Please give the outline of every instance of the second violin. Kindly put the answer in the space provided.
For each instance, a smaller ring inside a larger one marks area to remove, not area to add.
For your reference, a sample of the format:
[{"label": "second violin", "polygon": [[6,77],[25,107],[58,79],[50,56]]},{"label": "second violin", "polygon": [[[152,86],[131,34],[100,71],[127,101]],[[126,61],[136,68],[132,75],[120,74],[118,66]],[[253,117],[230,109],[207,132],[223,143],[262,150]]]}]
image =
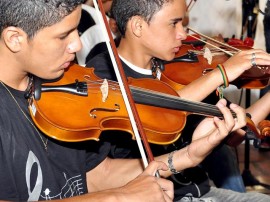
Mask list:
[{"label": "second violin", "polygon": [[[169,78],[175,82],[186,85],[206,74],[216,68],[217,65],[223,63],[230,58],[230,56],[235,54],[237,52],[244,50],[249,50],[253,48],[241,45],[236,45],[232,46],[221,43],[220,47],[214,48],[200,48],[185,44],[181,46],[179,51],[175,57],[172,61],[160,61],[160,65],[164,71],[163,73]],[[243,72],[244,73],[231,83],[239,88],[256,89],[260,89],[264,88],[268,86],[270,74],[269,73],[269,67],[253,67]],[[178,60],[186,55],[190,55],[190,60]],[[214,43],[217,43],[216,39]]]}]

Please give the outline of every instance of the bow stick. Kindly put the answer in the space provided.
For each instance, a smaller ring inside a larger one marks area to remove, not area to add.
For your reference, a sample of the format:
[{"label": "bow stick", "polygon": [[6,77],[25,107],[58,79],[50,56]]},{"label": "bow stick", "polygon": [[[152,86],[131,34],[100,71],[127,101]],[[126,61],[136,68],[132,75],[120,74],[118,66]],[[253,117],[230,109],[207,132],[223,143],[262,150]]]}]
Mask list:
[{"label": "bow stick", "polygon": [[197,0],[190,0],[190,1],[186,8],[186,12],[190,12],[190,11],[193,7],[195,4]]},{"label": "bow stick", "polygon": [[[98,0],[99,5],[97,4],[97,0],[93,0],[93,1],[97,14],[102,30],[109,53],[120,88],[127,110],[135,136],[143,161],[145,167],[147,167],[148,163],[144,149],[140,140],[142,140],[148,156],[150,162],[154,160],[154,158],[148,142],[141,122],[136,108],[135,103],[131,94],[123,68],[117,52],[116,48],[107,20],[103,6],[102,1]],[[158,171],[155,175],[159,175]]]},{"label": "bow stick", "polygon": [[[234,47],[227,44],[214,39],[203,34],[189,27],[186,29],[190,30],[195,33],[205,38],[218,44],[233,50],[238,52],[242,51],[239,49]],[[224,50],[225,49],[220,49],[220,48],[210,43],[204,41],[206,44],[210,45],[218,49],[231,56],[234,55],[229,52]],[[200,39],[194,36],[190,36],[200,41],[203,41],[203,40]]]}]

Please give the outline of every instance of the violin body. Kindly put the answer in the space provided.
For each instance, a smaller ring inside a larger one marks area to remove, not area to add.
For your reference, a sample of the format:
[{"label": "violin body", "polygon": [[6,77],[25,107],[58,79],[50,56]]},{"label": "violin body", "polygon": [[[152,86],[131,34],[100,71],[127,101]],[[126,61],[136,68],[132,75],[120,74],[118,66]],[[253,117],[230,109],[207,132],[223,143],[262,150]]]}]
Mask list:
[{"label": "violin body", "polygon": [[[224,53],[222,54],[213,55],[211,64],[210,65],[205,57],[201,54],[197,55],[198,62],[172,62],[165,65],[165,69],[163,72],[167,77],[173,81],[181,84],[186,85],[206,74],[210,71],[216,68],[217,65],[223,63],[230,57]],[[240,88],[253,89],[260,89],[264,88],[268,86],[270,74],[265,72],[261,69],[253,67],[247,70],[240,76],[236,80],[230,83]],[[175,56],[178,57],[185,54],[189,51],[199,51],[191,45],[182,45],[179,51]],[[250,47],[242,46],[234,46],[242,50],[247,49]]]},{"label": "violin body", "polygon": [[[201,55],[197,55],[198,61],[199,62],[178,62],[174,63],[174,62],[166,64],[165,66],[165,70],[163,72],[166,76],[174,81],[183,85],[188,85],[188,84],[204,75],[209,71],[213,70],[217,65],[218,64],[222,63],[228,59],[228,56],[223,54],[221,56],[217,57],[214,56],[211,64],[208,64],[208,61],[200,54]],[[180,48],[179,52],[177,53],[175,57],[178,57],[185,54],[189,51],[197,51],[197,49],[191,45],[182,45]]]},{"label": "violin body", "polygon": [[[129,118],[122,95],[118,86],[109,82],[108,95],[104,101],[104,96],[100,88],[102,85],[102,80],[95,75],[93,68],[87,68],[72,64],[65,72],[63,77],[57,81],[46,83],[46,86],[65,85],[73,82],[76,80],[87,82],[87,96],[73,95],[75,94],[64,92],[42,92],[41,99],[37,100],[31,96],[29,108],[32,118],[41,131],[53,138],[64,141],[73,142],[88,140],[94,140],[98,141],[102,131],[109,130],[119,130],[128,132],[135,139]],[[162,108],[140,104],[136,104],[137,109],[147,137],[148,141],[152,143],[164,145],[172,143],[179,138],[186,122],[186,112]],[[178,95],[175,91],[166,84],[151,79],[147,80],[135,80],[131,79],[129,82],[130,85],[135,85],[149,89],[162,91],[169,94]]]},{"label": "violin body", "polygon": [[[94,73],[94,69],[82,67],[73,63],[65,72],[62,77],[54,81],[46,81],[45,85],[39,85],[35,84],[33,92],[29,99],[29,108],[31,116],[34,122],[42,132],[51,137],[58,140],[70,142],[75,142],[87,140],[94,140],[98,141],[102,131],[110,130],[117,131],[125,131],[130,134],[133,139],[135,139],[131,124],[120,89],[117,82],[104,80],[97,77]],[[211,117],[215,116],[223,118],[222,114],[215,105],[198,102],[193,102],[180,98],[174,89],[167,84],[158,80],[150,79],[135,79],[129,78],[128,83],[131,89],[133,98],[148,141],[155,144],[166,145],[173,143],[179,138],[184,127],[185,127],[187,115],[191,114],[198,114]],[[260,135],[254,127],[254,123],[250,120],[249,128],[253,131],[256,136],[260,138]],[[236,117],[235,113],[231,111],[232,115]]]}]

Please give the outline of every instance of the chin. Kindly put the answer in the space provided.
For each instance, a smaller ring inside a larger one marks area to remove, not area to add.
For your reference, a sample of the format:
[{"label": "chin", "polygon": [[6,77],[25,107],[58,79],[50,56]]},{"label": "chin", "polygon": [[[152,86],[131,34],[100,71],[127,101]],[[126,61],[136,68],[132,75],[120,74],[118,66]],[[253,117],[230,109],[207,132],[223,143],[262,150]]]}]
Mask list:
[{"label": "chin", "polygon": [[63,76],[65,71],[65,69],[60,70],[62,71],[57,72],[57,75],[55,77],[56,79]]},{"label": "chin", "polygon": [[163,60],[169,61],[173,60],[175,58],[175,54],[174,54],[170,56],[168,56]]},{"label": "chin", "polygon": [[41,77],[42,79],[47,80],[55,81],[61,78],[62,78],[62,77],[64,74],[64,69],[62,70],[57,72],[53,74],[47,74],[46,77]]}]

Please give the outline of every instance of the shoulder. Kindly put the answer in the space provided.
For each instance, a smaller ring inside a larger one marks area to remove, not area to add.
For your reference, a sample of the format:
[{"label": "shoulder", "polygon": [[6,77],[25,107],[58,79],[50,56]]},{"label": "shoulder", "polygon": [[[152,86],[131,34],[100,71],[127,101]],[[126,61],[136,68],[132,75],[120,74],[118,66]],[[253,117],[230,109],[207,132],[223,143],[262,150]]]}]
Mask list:
[{"label": "shoulder", "polygon": [[112,64],[108,50],[103,52],[97,55],[87,62],[86,67],[92,67],[95,69],[94,71],[97,76],[101,78],[104,78],[112,80],[116,80],[116,78]]},{"label": "shoulder", "polygon": [[111,65],[111,62],[109,53],[106,49],[106,51],[104,51],[98,54],[89,60],[86,64],[87,67],[92,67],[97,64],[106,65]]}]

